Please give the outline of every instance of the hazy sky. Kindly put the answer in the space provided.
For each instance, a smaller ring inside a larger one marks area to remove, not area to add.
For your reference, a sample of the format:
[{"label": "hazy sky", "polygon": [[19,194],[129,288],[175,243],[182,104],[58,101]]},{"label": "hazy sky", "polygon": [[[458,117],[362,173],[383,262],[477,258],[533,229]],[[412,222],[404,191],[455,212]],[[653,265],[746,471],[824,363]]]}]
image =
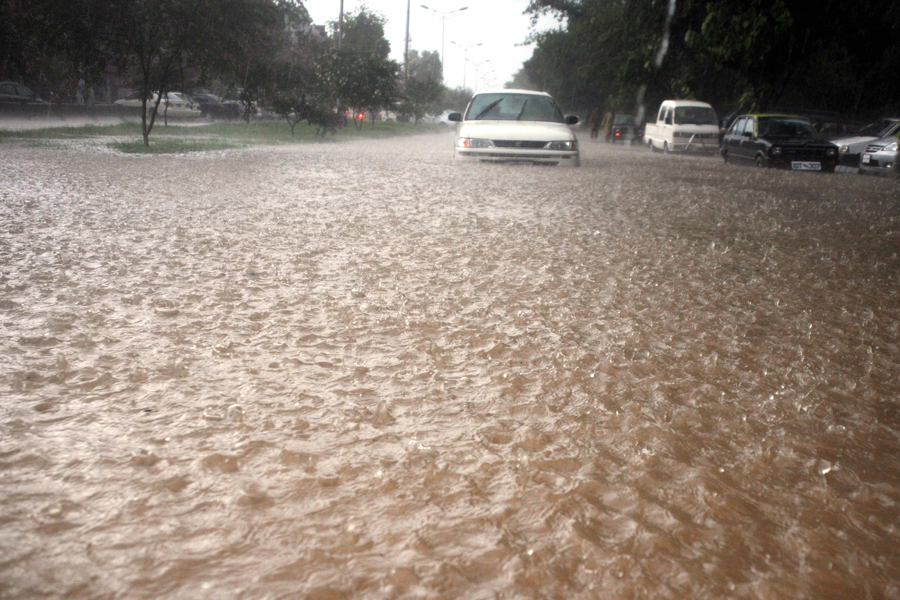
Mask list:
[{"label": "hazy sky", "polygon": [[[411,0],[410,48],[421,52],[427,50],[441,52],[442,40],[442,18],[433,11],[422,8],[422,4],[438,11],[445,12],[467,7],[464,11],[447,14],[444,20],[444,82],[450,87],[462,86],[464,82],[464,55],[467,60],[464,84],[471,89],[476,88],[476,63],[487,61],[477,67],[479,87],[501,87],[521,68],[524,61],[531,57],[533,45],[522,45],[531,31],[529,17],[523,14],[529,0]],[[363,5],[387,18],[385,36],[391,44],[391,57],[402,64],[408,0],[344,0],[344,14],[353,12]],[[338,18],[341,0],[302,0],[315,24],[325,24]],[[538,26],[538,31],[558,27],[554,19],[543,19]],[[463,47],[481,43],[481,46],[469,48],[464,54]]]}]

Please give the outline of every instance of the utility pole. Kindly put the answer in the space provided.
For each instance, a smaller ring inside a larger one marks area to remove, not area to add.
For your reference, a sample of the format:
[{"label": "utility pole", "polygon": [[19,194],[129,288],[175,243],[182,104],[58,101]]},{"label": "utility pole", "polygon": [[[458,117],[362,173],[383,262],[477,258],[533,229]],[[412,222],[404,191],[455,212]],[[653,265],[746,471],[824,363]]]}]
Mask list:
[{"label": "utility pole", "polygon": [[340,8],[337,41],[338,48],[341,48],[342,42],[343,23],[344,13],[344,1],[340,0]]},{"label": "utility pole", "polygon": [[410,41],[409,37],[410,25],[410,6],[411,0],[408,0],[407,7],[406,32],[405,38],[404,61],[404,73],[406,78],[408,78],[408,61]]}]

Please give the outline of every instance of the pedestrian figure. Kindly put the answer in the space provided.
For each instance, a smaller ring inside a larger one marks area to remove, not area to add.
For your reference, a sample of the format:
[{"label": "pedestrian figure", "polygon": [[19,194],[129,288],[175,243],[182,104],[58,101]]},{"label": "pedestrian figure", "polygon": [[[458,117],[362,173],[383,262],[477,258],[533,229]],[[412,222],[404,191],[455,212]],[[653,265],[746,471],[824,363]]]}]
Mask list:
[{"label": "pedestrian figure", "polygon": [[602,111],[600,107],[596,107],[592,112],[590,116],[590,136],[592,141],[596,141],[600,130],[602,126]]}]

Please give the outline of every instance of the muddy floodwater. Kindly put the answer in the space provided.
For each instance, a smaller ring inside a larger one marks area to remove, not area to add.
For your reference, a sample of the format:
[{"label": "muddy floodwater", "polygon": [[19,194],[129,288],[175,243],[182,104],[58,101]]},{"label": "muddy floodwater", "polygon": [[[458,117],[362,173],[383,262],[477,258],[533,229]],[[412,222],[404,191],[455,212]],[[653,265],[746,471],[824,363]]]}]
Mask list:
[{"label": "muddy floodwater", "polygon": [[0,598],[197,599],[898,599],[900,591],[900,188],[895,181],[850,175],[777,172],[729,166],[714,158],[670,156],[585,142],[582,169],[452,164],[450,135],[147,157],[126,156],[88,144],[3,143],[0,154]]}]

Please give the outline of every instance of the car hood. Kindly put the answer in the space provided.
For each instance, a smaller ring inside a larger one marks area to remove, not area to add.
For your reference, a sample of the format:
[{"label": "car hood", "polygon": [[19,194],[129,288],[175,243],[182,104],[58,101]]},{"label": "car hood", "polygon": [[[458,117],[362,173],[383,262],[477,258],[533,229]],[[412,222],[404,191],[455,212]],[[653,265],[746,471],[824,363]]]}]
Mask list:
[{"label": "car hood", "polygon": [[824,145],[829,146],[836,144],[823,138],[798,137],[776,136],[768,136],[761,139],[774,145],[783,145],[796,146],[813,145],[820,146]]},{"label": "car hood", "polygon": [[875,136],[854,136],[854,137],[834,139],[830,142],[840,147],[845,146],[849,146],[849,152],[853,153],[861,151],[870,141],[877,139]]},{"label": "car hood", "polygon": [[537,141],[563,141],[576,139],[570,127],[562,123],[526,121],[510,121],[483,120],[479,121],[464,121],[457,132],[459,137],[479,138],[496,140]]}]

